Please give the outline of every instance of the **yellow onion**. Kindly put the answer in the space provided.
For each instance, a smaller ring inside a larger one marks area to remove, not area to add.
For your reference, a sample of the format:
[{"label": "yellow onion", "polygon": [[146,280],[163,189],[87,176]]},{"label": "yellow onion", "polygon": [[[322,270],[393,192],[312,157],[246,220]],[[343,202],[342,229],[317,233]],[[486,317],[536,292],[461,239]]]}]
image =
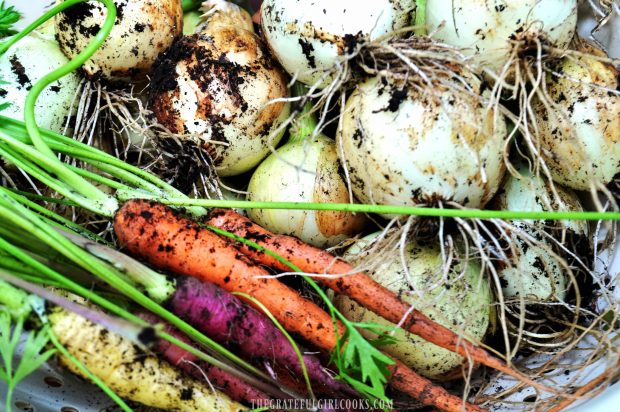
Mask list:
[{"label": "yellow onion", "polygon": [[[349,195],[346,184],[340,174],[336,146],[333,140],[321,134],[313,138],[309,137],[314,129],[314,121],[310,120],[307,129],[309,133],[296,134],[293,130],[291,140],[262,162],[253,174],[248,187],[248,199],[254,201],[276,201],[330,203],[349,203]],[[249,209],[248,213],[252,220],[273,232],[292,235],[306,242],[319,247],[332,246],[359,233],[364,227],[365,219],[364,215],[333,211],[258,209]]]}]

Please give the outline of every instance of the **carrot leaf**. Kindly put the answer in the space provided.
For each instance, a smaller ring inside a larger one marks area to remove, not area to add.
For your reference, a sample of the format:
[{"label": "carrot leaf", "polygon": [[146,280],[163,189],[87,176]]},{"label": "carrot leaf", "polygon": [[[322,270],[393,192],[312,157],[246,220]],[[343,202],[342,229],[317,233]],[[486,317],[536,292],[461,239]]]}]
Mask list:
[{"label": "carrot leaf", "polygon": [[394,361],[380,351],[362,336],[360,332],[351,323],[346,329],[340,341],[344,343],[341,349],[333,353],[332,359],[336,364],[341,372],[340,377],[361,393],[374,399],[388,400],[385,394],[385,387],[388,381],[389,372],[388,366],[394,364]]},{"label": "carrot leaf", "polygon": [[6,7],[5,5],[5,1],[0,2],[0,37],[4,37],[12,35],[18,32],[12,27],[16,23],[21,19],[22,15],[14,6]]},{"label": "carrot leaf", "polygon": [[[17,384],[47,361],[55,352],[55,350],[49,350],[42,353],[41,352],[48,342],[47,333],[43,330],[36,332],[32,332],[28,333],[22,348],[21,354],[18,354],[18,348],[22,335],[25,316],[17,318],[13,321],[9,312],[3,308],[0,312],[0,354],[2,361],[0,368],[0,379],[6,382],[8,388],[6,402],[6,410],[11,411],[11,404],[12,394]],[[14,366],[14,361],[18,355],[20,359],[18,364]]]}]

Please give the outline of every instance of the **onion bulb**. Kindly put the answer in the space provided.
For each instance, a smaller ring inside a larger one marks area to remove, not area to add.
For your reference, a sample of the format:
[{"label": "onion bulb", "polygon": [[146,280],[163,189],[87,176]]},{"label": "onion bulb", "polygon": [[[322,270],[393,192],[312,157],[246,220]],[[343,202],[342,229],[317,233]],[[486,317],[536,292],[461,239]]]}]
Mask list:
[{"label": "onion bulb", "polygon": [[264,0],[261,9],[261,23],[264,35],[273,53],[287,71],[299,81],[308,85],[326,86],[331,79],[322,77],[332,68],[339,58],[354,50],[357,42],[376,39],[409,24],[411,13],[415,8],[415,0],[379,0],[367,1],[360,4],[359,0],[314,0],[309,3],[304,0]]},{"label": "onion bulb", "polygon": [[[5,54],[0,57],[0,77],[6,84],[0,84],[0,100],[11,105],[1,112],[2,115],[24,121],[24,106],[27,95],[34,84],[44,76],[66,64],[68,60],[60,50],[58,44],[53,38],[33,32],[28,36],[19,41],[18,45],[9,49]],[[58,133],[62,133],[71,109],[73,99],[79,87],[80,79],[75,73],[71,73],[53,83],[44,90],[37,100],[35,108],[35,116],[38,126]]]},{"label": "onion bulb", "polygon": [[513,52],[511,41],[538,39],[542,42],[560,48],[567,47],[576,30],[577,18],[577,0],[506,0],[489,2],[485,0],[427,0],[426,11],[426,21],[430,29],[439,29],[434,37],[446,43],[463,49],[464,54],[472,57],[472,62],[499,72],[510,59]]},{"label": "onion bulb", "polygon": [[[182,9],[180,0],[114,0],[117,10],[117,19],[110,35],[96,53],[83,66],[84,72],[91,77],[102,77],[109,80],[123,80],[139,78],[149,73],[158,55],[168,48],[182,32]],[[57,38],[62,50],[69,58],[73,58],[89,45],[106,20],[107,12],[103,4],[97,0],[77,4],[58,14],[55,18]],[[60,4],[63,0],[56,0]]]},{"label": "onion bulb", "polygon": [[[373,279],[399,295],[404,302],[410,304],[436,322],[458,333],[474,342],[481,342],[491,324],[492,308],[492,293],[487,280],[483,278],[480,264],[472,260],[467,262],[455,263],[449,269],[445,278],[440,248],[436,245],[430,244],[409,243],[405,250],[405,257],[409,275],[405,272],[399,253],[389,256],[369,273]],[[439,347],[401,329],[397,329],[394,336],[398,341],[394,344],[386,345],[381,349],[403,362],[422,375],[432,378],[438,378],[446,376],[462,365],[464,360],[460,355]],[[390,327],[394,325],[359,305],[354,301],[343,295],[338,295],[335,302],[338,309],[349,319],[356,322],[373,322]],[[348,260],[365,256],[362,250],[379,235],[375,233],[366,237],[348,250],[345,256]],[[367,331],[363,331],[368,338],[377,337]]]},{"label": "onion bulb", "polygon": [[283,102],[269,103],[274,99],[288,97],[287,77],[269,55],[261,40],[247,28],[252,28],[250,17],[237,6],[227,2],[207,2],[216,4],[216,8],[199,32],[190,36],[184,36],[159,58],[154,70],[150,102],[158,121],[174,133],[186,135],[189,144],[190,140],[207,151],[219,176],[229,176],[241,174],[255,167],[269,152],[270,145],[276,146],[283,134],[275,132],[289,114],[289,105]]},{"label": "onion bulb", "polygon": [[590,46],[585,46],[582,51],[591,53],[593,58],[585,55],[566,57],[560,62],[553,72],[548,74],[546,89],[549,98],[547,103],[540,99],[533,105],[537,118],[543,157],[554,181],[577,190],[590,190],[593,184],[609,184],[620,171],[620,77],[620,72],[611,65],[597,60],[595,56],[605,57],[605,53]]},{"label": "onion bulb", "polygon": [[[564,268],[552,252],[553,248],[547,239],[540,232],[549,228],[550,222],[525,220],[511,220],[513,228],[509,234],[512,248],[507,250],[512,265],[502,264],[498,271],[504,297],[508,299],[524,298],[539,301],[561,301],[565,299],[568,287]],[[520,176],[509,176],[501,192],[493,201],[493,206],[499,209],[513,211],[584,211],[575,193],[568,189],[555,185],[559,200],[555,202],[551,189],[542,178],[531,175],[526,167],[520,167]],[[589,233],[586,221],[563,221],[557,224],[557,229],[565,229],[573,236],[585,237]]]},{"label": "onion bulb", "polygon": [[[347,187],[339,172],[339,165],[335,142],[324,135],[308,138],[302,134],[295,137],[262,162],[253,174],[248,187],[248,199],[254,201],[277,201],[331,203],[346,203],[350,200]],[[251,209],[247,212],[252,220],[275,233],[291,235],[318,247],[332,246],[360,232],[363,228],[365,221],[364,215],[335,211],[289,210]],[[312,125],[308,130],[315,130]]]},{"label": "onion bulb", "polygon": [[468,207],[481,207],[492,198],[499,186],[505,169],[502,156],[507,129],[503,116],[484,106],[479,95],[480,83],[476,78],[463,76],[471,81],[472,93],[458,91],[457,81],[447,80],[435,83],[433,92],[422,91],[418,88],[397,84],[389,79],[374,77],[359,85],[346,103],[339,141],[341,160],[349,172],[354,193],[364,203],[399,205],[432,204],[452,201]]}]

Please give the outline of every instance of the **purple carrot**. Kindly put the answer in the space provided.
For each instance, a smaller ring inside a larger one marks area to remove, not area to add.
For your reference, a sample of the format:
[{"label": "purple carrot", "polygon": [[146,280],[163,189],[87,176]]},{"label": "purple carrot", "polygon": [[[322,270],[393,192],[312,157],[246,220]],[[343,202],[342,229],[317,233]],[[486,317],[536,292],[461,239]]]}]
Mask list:
[{"label": "purple carrot", "polygon": [[[288,369],[301,376],[302,370],[299,358],[290,343],[278,328],[263,314],[217,286],[190,277],[182,277],[177,280],[176,291],[167,304],[170,310],[182,319],[198,328],[216,342],[238,350],[241,355],[256,361],[271,362]],[[360,397],[355,391],[347,385],[335,379],[321,364],[318,358],[312,355],[304,354],[304,349],[300,347],[306,368],[315,392],[340,397]]]},{"label": "purple carrot", "polygon": [[[249,404],[253,401],[269,401],[270,396],[253,387],[242,380],[217,367],[211,365],[201,360],[196,356],[169,342],[163,339],[159,339],[155,344],[154,350],[169,362],[178,367],[189,375],[199,380],[203,380],[207,378],[209,382],[236,401],[243,402]],[[167,323],[153,314],[145,312],[139,314],[140,317],[152,324],[164,324],[164,331],[178,339],[188,344],[192,344],[191,340],[185,335],[173,326]]]}]

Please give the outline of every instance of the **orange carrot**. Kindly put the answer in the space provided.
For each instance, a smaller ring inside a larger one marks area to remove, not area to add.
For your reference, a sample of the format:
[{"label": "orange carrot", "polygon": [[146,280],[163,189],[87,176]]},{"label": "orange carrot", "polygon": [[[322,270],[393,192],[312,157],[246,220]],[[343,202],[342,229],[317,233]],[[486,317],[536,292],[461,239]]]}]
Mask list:
[{"label": "orange carrot", "polygon": [[[343,334],[345,328],[339,323],[336,330],[330,315],[292,289],[271,277],[267,271],[234,248],[231,243],[168,207],[149,201],[133,200],[124,204],[115,216],[114,229],[121,245],[134,255],[141,257],[157,267],[181,274],[196,277],[202,280],[214,283],[231,292],[244,292],[258,299],[278,320],[289,331],[298,333],[317,347],[330,351],[336,347],[337,333]],[[459,398],[449,393],[443,388],[418,375],[403,364],[398,362],[391,366],[390,384],[396,389],[404,392],[426,404],[448,411],[460,411],[464,408],[469,411],[482,411],[479,407],[465,403]]]},{"label": "orange carrot", "polygon": [[[410,306],[399,299],[396,294],[379,284],[364,273],[356,273],[351,265],[316,247],[307,244],[294,237],[274,234],[233,211],[225,209],[212,209],[206,224],[236,234],[280,255],[306,273],[340,275],[347,275],[338,277],[318,277],[317,280],[338,293],[346,295],[367,309],[396,324],[405,319],[402,324],[403,328],[438,346],[460,354],[466,358],[495,369],[520,380],[532,386],[546,390],[552,390],[531,380],[519,372],[509,367],[506,363],[447,328],[438,324],[417,310],[411,310]],[[241,243],[237,243],[237,248],[258,263],[285,271],[291,269],[270,255]]]}]

